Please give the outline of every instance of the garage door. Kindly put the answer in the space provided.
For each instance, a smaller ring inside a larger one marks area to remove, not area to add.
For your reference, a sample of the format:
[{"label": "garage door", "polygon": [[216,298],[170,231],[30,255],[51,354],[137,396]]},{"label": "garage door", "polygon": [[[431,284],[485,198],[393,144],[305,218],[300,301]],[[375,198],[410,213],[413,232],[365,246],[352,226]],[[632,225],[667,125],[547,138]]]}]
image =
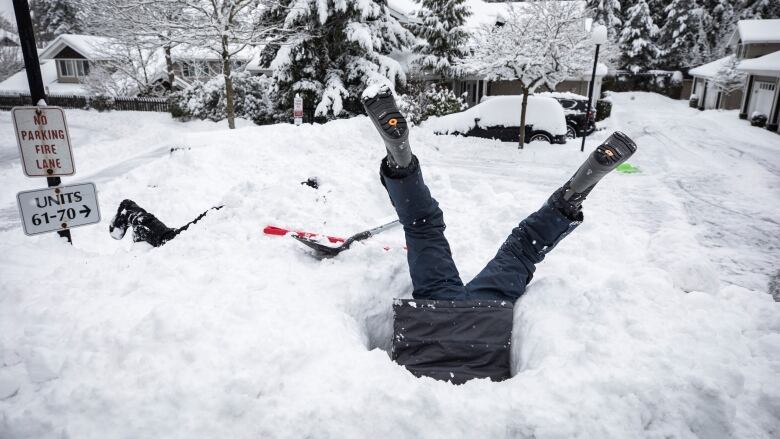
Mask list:
[{"label": "garage door", "polygon": [[707,86],[706,93],[704,109],[715,109],[717,106],[717,101],[719,92],[715,85],[709,81],[706,82]]},{"label": "garage door", "polygon": [[774,99],[776,84],[774,83],[762,81],[756,81],[754,85],[749,108],[748,117],[752,117],[755,112],[769,116],[771,111],[771,106]]}]

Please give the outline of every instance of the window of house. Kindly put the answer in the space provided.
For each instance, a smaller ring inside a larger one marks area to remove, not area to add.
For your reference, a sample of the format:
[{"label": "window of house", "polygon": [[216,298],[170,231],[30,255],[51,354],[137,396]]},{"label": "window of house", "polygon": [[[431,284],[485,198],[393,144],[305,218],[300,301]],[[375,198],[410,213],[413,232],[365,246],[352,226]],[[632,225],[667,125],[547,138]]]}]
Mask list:
[{"label": "window of house", "polygon": [[89,66],[88,61],[82,60],[57,60],[58,66],[59,66],[60,76],[64,77],[77,78],[86,77],[89,73]]},{"label": "window of house", "polygon": [[194,63],[186,62],[182,62],[181,68],[183,77],[195,77],[196,75],[196,69]]},{"label": "window of house", "polygon": [[209,76],[208,67],[202,62],[192,61],[181,62],[182,66],[182,76],[185,77],[198,78],[206,76]]}]

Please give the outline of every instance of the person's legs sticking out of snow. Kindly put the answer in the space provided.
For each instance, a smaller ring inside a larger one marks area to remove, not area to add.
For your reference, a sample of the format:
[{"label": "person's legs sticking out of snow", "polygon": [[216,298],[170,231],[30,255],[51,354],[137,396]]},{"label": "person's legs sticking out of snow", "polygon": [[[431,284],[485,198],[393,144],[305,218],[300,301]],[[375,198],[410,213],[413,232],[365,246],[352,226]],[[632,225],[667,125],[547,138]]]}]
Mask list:
[{"label": "person's legs sticking out of snow", "polygon": [[[174,238],[204,217],[209,211],[204,212],[192,221],[177,229],[170,228],[152,214],[143,209],[131,200],[126,199],[121,202],[115,215],[109,225],[109,232],[114,239],[121,240],[127,232],[128,228],[132,228],[133,238],[134,242],[146,242],[154,247],[158,247],[163,245]],[[219,206],[211,209],[218,210],[223,206]]]},{"label": "person's legs sticking out of snow", "polygon": [[388,193],[405,232],[408,252],[407,256],[413,287],[413,297],[417,299],[440,300],[454,300],[465,299],[465,291],[457,269],[453,261],[449,245],[444,235],[445,225],[442,212],[424,182],[417,157],[412,154],[409,143],[409,132],[407,122],[396,106],[392,93],[388,88],[382,87],[374,96],[363,96],[363,106],[379,132],[385,144],[387,155],[382,161],[380,169],[380,178]]},{"label": "person's legs sticking out of snow", "polygon": [[582,203],[590,192],[601,179],[630,157],[636,150],[636,144],[623,133],[615,132],[601,145],[594,150],[570,179],[550,197],[542,207],[524,220],[514,229],[498,251],[495,257],[466,287],[471,297],[491,297],[500,298],[514,302],[523,294],[534,273],[535,265],[542,261],[547,253],[583,221],[581,209]]},{"label": "person's legs sticking out of snow", "polygon": [[388,154],[381,164],[380,175],[405,232],[409,270],[413,287],[412,300],[396,300],[393,305],[394,325],[392,359],[415,375],[461,383],[473,378],[489,378],[502,381],[510,376],[510,345],[513,314],[512,304],[507,301],[473,300],[467,294],[452,258],[450,247],[444,235],[445,225],[442,212],[423,180],[419,162],[409,148],[407,123],[397,108],[389,90],[383,89],[374,96],[364,97],[364,105],[367,113],[378,129],[385,143]]}]

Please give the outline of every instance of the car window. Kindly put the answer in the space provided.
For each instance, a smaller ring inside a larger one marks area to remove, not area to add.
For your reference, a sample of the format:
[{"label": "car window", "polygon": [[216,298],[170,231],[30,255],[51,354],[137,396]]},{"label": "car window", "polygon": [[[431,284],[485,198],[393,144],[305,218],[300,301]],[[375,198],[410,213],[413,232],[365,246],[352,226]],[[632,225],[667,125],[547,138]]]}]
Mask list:
[{"label": "car window", "polygon": [[573,100],[565,99],[560,99],[559,101],[564,109],[576,109],[577,105],[577,102]]}]

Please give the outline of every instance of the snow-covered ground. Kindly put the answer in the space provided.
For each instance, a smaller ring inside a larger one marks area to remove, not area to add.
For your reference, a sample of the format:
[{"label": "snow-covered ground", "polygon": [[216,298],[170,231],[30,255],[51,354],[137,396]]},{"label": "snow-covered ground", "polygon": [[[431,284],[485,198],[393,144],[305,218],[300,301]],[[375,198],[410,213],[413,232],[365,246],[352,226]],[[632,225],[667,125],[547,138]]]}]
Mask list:
[{"label": "snow-covered ground", "polygon": [[[166,114],[68,111],[78,174],[64,183],[96,182],[104,220],[99,225],[73,229],[74,246],[63,245],[54,234],[27,238],[19,228],[15,192],[44,186],[43,181],[23,177],[8,112],[0,112],[0,438],[391,438],[776,438],[780,432],[780,307],[767,292],[768,281],[780,266],[780,136],[739,121],[735,112],[700,111],[651,93],[615,94],[613,116],[605,125],[634,137],[640,148],[632,162],[642,173],[609,175],[586,201],[586,222],[547,257],[515,311],[512,379],[499,384],[479,379],[460,386],[414,377],[388,359],[392,297],[409,297],[410,288],[401,230],[391,231],[327,261],[314,261],[294,240],[264,236],[261,228],[269,224],[347,235],[392,218],[394,213],[376,175],[383,145],[365,117],[317,126],[254,126],[246,122],[230,132],[224,123],[171,121]],[[562,145],[532,144],[522,151],[495,141],[441,136],[415,128],[411,138],[431,188],[445,211],[451,244],[464,281],[476,274],[493,254],[511,228],[571,175],[584,157],[577,141]],[[110,239],[106,227],[121,199],[132,198],[171,225],[181,225],[212,205],[226,205],[161,249]],[[588,140],[588,152],[609,134],[605,129]],[[312,175],[320,178],[320,190],[298,184]]]}]

